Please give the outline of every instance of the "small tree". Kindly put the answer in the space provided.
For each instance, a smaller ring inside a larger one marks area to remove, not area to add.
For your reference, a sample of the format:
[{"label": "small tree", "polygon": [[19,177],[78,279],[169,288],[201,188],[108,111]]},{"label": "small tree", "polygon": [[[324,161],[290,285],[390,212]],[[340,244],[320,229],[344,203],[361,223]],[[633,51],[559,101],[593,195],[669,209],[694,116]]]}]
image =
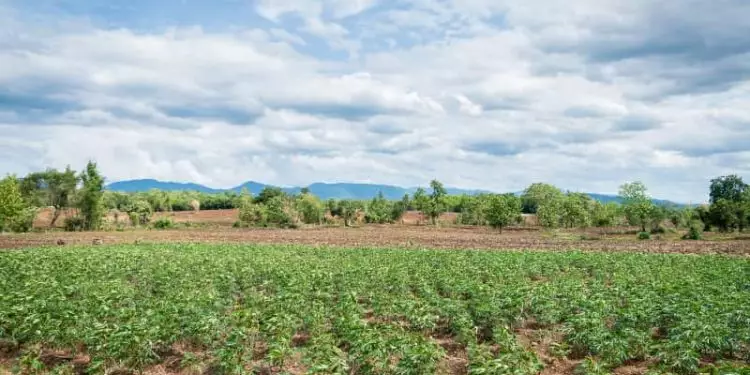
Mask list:
[{"label": "small tree", "polygon": [[68,166],[63,173],[54,169],[48,169],[43,172],[38,172],[32,173],[26,176],[21,183],[21,193],[30,205],[39,207],[44,206],[51,206],[55,209],[49,226],[53,227],[63,211],[73,205],[73,200],[79,179],[75,172]]},{"label": "small tree", "polygon": [[429,202],[427,206],[427,214],[433,224],[437,224],[437,220],[441,214],[447,211],[445,200],[447,193],[442,183],[436,180],[432,180],[430,183],[430,187],[432,188],[432,192],[429,197]]},{"label": "small tree", "polygon": [[352,221],[356,219],[358,214],[364,207],[360,201],[350,200],[339,200],[339,206],[338,210],[342,219],[344,220],[344,224],[348,227],[351,226]]},{"label": "small tree", "polygon": [[739,222],[737,215],[737,204],[729,200],[721,198],[711,204],[709,211],[710,220],[713,225],[719,228],[720,231],[727,232],[734,230],[738,226]]},{"label": "small tree", "polygon": [[19,188],[19,182],[15,176],[10,175],[0,180],[0,232],[7,229],[11,229],[14,222],[19,219],[25,209],[25,205]]},{"label": "small tree", "polygon": [[300,213],[302,221],[307,224],[318,224],[322,223],[325,212],[324,204],[315,196],[309,193],[303,193],[297,198],[296,205],[296,210]]},{"label": "small tree", "polygon": [[651,199],[647,193],[647,189],[642,182],[635,182],[631,183],[627,183],[621,186],[619,194],[623,201],[624,212],[627,219],[630,224],[641,228],[641,232],[646,232],[647,225],[651,223],[655,207]]},{"label": "small tree", "polygon": [[395,222],[400,221],[407,210],[408,210],[410,203],[409,195],[405,194],[400,201],[395,202],[392,206],[391,213],[390,212],[391,218],[391,222]]},{"label": "small tree", "polygon": [[365,218],[367,222],[372,223],[384,224],[385,223],[391,222],[393,208],[391,203],[385,199],[383,193],[379,192],[377,196],[372,199],[369,203],[366,212]]},{"label": "small tree", "polygon": [[547,199],[536,208],[536,213],[539,224],[546,229],[553,229],[558,227],[561,223],[563,196],[556,196]]},{"label": "small tree", "polygon": [[487,222],[494,228],[498,229],[502,232],[503,228],[519,222],[521,218],[522,206],[521,199],[512,194],[504,194],[502,195],[494,195],[489,198],[489,206],[486,212]]},{"label": "small tree", "polygon": [[592,206],[592,211],[591,215],[594,226],[601,228],[604,227],[609,227],[613,226],[617,224],[617,220],[620,215],[620,207],[618,204],[611,202],[605,204],[600,202],[594,202]]},{"label": "small tree", "polygon": [[78,205],[81,214],[83,218],[83,227],[87,230],[96,230],[100,228],[102,223],[102,219],[104,215],[105,209],[103,202],[104,184],[104,179],[98,171],[96,163],[89,161],[84,172],[81,173],[80,178],[83,184]]},{"label": "small tree", "polygon": [[580,193],[569,193],[562,199],[561,214],[561,220],[564,226],[568,227],[568,228],[581,227],[585,228],[591,225],[591,208],[593,205],[592,200],[588,195]]},{"label": "small tree", "polygon": [[418,188],[415,192],[412,200],[414,208],[419,211],[425,216],[429,210],[430,199],[423,188]]}]

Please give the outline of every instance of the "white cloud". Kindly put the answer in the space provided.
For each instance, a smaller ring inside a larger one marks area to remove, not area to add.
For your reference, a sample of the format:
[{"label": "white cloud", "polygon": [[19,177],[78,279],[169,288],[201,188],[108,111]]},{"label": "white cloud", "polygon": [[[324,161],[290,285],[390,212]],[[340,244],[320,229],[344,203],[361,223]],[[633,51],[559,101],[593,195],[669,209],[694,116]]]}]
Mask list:
[{"label": "white cloud", "polygon": [[325,181],[365,181],[415,186],[436,177],[453,186],[516,191],[535,181],[547,181],[575,191],[615,192],[621,181],[643,179],[657,196],[693,202],[705,198],[709,178],[728,173],[750,174],[745,140],[750,138],[750,82],[750,43],[746,39],[748,6],[738,0],[659,4],[643,0],[520,1],[415,1],[407,3],[326,0],[318,1],[256,1],[254,7],[265,23],[243,28],[169,25],[153,30],[134,27],[111,28],[63,13],[31,20],[11,8],[0,8],[4,29],[0,36],[0,169],[18,173],[46,167],[82,166],[89,157],[97,159],[110,180],[146,177],[230,186],[249,179],[286,185]]}]

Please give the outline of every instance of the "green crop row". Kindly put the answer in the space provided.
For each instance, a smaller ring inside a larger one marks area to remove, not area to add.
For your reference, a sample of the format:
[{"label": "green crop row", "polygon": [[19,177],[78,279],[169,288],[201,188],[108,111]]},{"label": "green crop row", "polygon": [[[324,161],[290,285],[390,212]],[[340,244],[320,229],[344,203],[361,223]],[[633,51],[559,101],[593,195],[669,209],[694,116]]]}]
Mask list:
[{"label": "green crop row", "polygon": [[[608,373],[622,366],[647,366],[652,373],[750,373],[750,260],[715,256],[557,252],[506,252],[313,248],[289,246],[171,245],[48,248],[0,253],[0,351],[13,354],[12,371],[101,373],[114,368],[139,371],[158,364],[177,370],[219,373],[417,374],[536,374],[548,366],[571,364],[580,373]],[[83,369],[64,360],[84,355],[88,358]],[[58,361],[45,361],[44,353],[69,353]]]}]

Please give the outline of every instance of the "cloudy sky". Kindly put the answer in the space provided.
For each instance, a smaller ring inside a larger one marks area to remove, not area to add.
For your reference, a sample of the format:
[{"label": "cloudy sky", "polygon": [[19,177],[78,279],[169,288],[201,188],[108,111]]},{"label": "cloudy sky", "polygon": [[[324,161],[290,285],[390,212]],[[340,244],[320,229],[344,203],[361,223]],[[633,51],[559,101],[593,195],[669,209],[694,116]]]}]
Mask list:
[{"label": "cloudy sky", "polygon": [[514,191],[541,180],[568,190],[611,193],[624,181],[644,180],[654,196],[687,202],[705,201],[709,178],[734,172],[750,179],[750,11],[748,0],[314,0],[0,0],[0,173],[22,174],[49,166],[81,168],[88,159],[96,159],[109,181],[138,178],[196,182],[224,188],[249,180],[285,185],[302,185],[314,182],[369,182],[413,186],[436,178],[453,187]]}]

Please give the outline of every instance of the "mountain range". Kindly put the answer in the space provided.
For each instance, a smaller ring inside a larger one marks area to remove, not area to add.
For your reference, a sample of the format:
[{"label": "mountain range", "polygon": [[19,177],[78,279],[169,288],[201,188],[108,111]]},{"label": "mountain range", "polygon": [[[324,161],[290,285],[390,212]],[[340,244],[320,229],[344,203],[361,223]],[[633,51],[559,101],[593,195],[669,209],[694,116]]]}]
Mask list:
[{"label": "mountain range", "polygon": [[[371,199],[381,191],[385,198],[391,200],[401,199],[405,194],[413,194],[418,188],[407,188],[389,185],[353,183],[324,183],[318,182],[307,186],[311,193],[323,199]],[[196,191],[205,193],[240,192],[243,188],[255,195],[259,194],[264,188],[274,186],[252,181],[249,181],[235,187],[227,189],[217,189],[194,183],[165,182],[153,179],[138,179],[115,182],[107,185],[107,190],[123,192],[143,192],[155,189],[165,191]],[[620,198],[614,195],[586,193],[594,199],[603,202],[619,202]],[[455,195],[467,194],[473,195],[489,191],[451,188],[446,188],[448,194]],[[282,190],[288,193],[299,193],[302,187],[281,187]],[[666,205],[680,205],[666,200],[654,199],[654,203]]]}]

